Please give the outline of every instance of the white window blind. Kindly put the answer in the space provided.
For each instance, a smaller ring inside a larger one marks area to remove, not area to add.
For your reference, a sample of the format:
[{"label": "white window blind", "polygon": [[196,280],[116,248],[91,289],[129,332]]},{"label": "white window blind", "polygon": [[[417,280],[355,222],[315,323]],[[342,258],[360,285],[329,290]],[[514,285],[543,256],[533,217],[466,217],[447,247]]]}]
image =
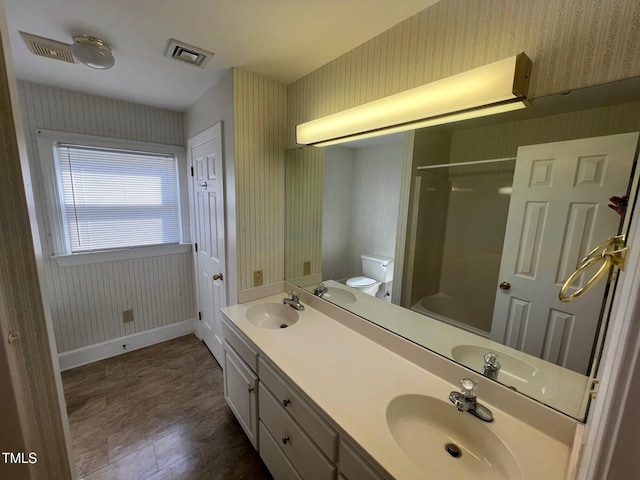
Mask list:
[{"label": "white window blind", "polygon": [[63,144],[57,144],[55,149],[62,194],[62,204],[70,253],[141,246],[175,244],[181,242],[181,224],[179,202],[177,161],[176,156],[105,149]]}]

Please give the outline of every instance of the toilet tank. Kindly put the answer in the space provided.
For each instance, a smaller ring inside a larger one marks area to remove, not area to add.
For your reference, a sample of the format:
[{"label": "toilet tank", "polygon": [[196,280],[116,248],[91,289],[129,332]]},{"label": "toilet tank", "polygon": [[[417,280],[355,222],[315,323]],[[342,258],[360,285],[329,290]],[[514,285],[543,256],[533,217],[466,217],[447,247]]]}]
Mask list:
[{"label": "toilet tank", "polygon": [[385,257],[370,255],[361,255],[363,276],[365,276],[384,283],[389,282],[393,280],[393,259]]}]

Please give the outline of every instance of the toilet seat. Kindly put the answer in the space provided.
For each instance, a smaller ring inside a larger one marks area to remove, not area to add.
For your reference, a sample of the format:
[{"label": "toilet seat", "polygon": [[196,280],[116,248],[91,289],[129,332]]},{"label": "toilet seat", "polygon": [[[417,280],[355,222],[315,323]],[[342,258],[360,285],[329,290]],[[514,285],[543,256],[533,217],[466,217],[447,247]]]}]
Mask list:
[{"label": "toilet seat", "polygon": [[380,284],[381,282],[362,276],[357,276],[347,280],[346,285],[351,287],[358,288],[362,288],[374,286],[376,284]]}]

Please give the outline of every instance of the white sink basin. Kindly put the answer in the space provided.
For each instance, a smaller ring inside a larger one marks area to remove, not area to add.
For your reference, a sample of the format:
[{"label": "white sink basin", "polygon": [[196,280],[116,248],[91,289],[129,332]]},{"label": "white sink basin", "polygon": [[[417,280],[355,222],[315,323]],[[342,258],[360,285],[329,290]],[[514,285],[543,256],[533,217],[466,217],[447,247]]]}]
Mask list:
[{"label": "white sink basin", "polygon": [[296,323],[299,317],[298,312],[288,305],[276,303],[261,303],[250,307],[246,313],[246,318],[253,324],[261,328],[274,329],[284,329]]},{"label": "white sink basin", "polygon": [[484,356],[487,352],[492,351],[498,355],[502,365],[498,374],[498,381],[508,386],[513,387],[520,392],[539,398],[554,398],[558,393],[558,387],[554,380],[549,377],[533,366],[524,361],[498,351],[493,351],[488,348],[475,345],[462,345],[452,348],[452,354],[453,359],[478,372],[482,372],[484,361]]},{"label": "white sink basin", "polygon": [[460,480],[522,480],[523,476],[520,466],[502,440],[489,428],[487,423],[466,412],[458,412],[452,404],[433,397],[414,394],[395,397],[388,405],[386,415],[387,423],[393,437],[403,452],[419,467],[425,471],[425,478],[446,478]]},{"label": "white sink basin", "polygon": [[340,288],[328,287],[327,292],[322,295],[322,298],[330,302],[340,306],[344,306],[352,304],[357,301],[357,297],[352,293],[346,290]]}]

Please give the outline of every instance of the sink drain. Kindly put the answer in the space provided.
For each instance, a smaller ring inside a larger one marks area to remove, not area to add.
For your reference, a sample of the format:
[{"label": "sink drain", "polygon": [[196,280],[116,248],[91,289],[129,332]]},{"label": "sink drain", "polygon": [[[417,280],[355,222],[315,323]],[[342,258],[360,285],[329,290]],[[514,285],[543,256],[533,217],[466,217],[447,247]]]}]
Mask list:
[{"label": "sink drain", "polygon": [[280,328],[283,329],[288,327],[288,325],[284,323],[280,325]]},{"label": "sink drain", "polygon": [[445,449],[451,456],[455,458],[459,458],[462,454],[462,453],[460,449],[457,445],[450,443],[449,443],[445,445]]}]

